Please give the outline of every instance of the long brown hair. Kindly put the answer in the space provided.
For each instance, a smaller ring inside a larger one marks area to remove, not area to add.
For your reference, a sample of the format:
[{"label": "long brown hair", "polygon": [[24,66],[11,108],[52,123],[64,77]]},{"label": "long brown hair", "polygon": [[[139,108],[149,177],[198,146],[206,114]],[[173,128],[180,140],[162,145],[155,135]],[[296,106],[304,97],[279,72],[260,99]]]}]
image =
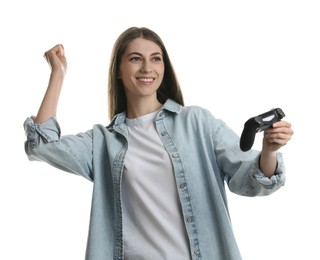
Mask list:
[{"label": "long brown hair", "polygon": [[156,33],[149,29],[144,27],[139,28],[137,27],[130,27],[123,32],[118,38],[114,44],[111,57],[109,70],[108,87],[109,115],[110,119],[111,119],[117,114],[126,110],[126,97],[122,81],[118,77],[118,73],[120,65],[121,59],[129,43],[136,38],[143,38],[154,42],[160,47],[162,51],[165,70],[163,80],[157,92],[157,97],[160,103],[164,103],[169,98],[177,102],[182,105],[184,105],[183,96],[177,79],[166,49],[160,37]]}]

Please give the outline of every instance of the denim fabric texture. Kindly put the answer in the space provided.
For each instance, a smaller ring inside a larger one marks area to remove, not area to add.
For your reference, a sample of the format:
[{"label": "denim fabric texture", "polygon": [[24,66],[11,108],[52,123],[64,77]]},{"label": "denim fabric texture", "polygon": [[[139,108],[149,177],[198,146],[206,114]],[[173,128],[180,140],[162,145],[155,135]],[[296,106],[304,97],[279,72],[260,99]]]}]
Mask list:
[{"label": "denim fabric texture", "polygon": [[[285,169],[281,153],[277,153],[278,166],[275,175],[268,179],[259,168],[259,151],[251,150],[247,152],[242,152],[239,147],[239,137],[222,121],[216,118],[206,109],[195,106],[189,106],[183,107],[171,100],[167,100],[157,115],[156,119],[156,129],[171,159],[185,224],[189,240],[192,259],[219,260],[240,260],[241,256],[234,235],[229,214],[225,189],[227,187],[234,193],[244,196],[265,196],[277,191],[285,182]],[[25,150],[29,160],[44,161],[59,169],[82,176],[93,183],[93,193],[91,214],[86,255],[86,260],[123,260],[121,193],[121,181],[127,148],[127,128],[125,124],[126,113],[119,113],[108,126],[96,125],[88,131],[74,135],[61,135],[60,127],[56,119],[52,118],[41,124],[35,124],[32,117],[28,117],[24,124],[27,140],[25,144]]]}]

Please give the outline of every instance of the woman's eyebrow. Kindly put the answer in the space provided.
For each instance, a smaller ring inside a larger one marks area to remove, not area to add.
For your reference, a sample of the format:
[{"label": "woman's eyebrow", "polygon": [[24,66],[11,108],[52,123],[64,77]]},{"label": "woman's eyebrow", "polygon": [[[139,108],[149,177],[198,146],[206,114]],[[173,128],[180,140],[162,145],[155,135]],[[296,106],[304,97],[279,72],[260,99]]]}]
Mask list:
[{"label": "woman's eyebrow", "polygon": [[128,56],[135,55],[142,56],[142,54],[138,52],[132,52],[128,54]]},{"label": "woman's eyebrow", "polygon": [[162,55],[162,53],[160,52],[155,52],[151,54],[151,56],[160,55]]},{"label": "woman's eyebrow", "polygon": [[[128,54],[128,56],[135,55],[142,56],[144,55],[138,52],[132,52]],[[160,55],[162,55],[162,53],[160,52],[155,52],[151,54],[151,56]]]}]

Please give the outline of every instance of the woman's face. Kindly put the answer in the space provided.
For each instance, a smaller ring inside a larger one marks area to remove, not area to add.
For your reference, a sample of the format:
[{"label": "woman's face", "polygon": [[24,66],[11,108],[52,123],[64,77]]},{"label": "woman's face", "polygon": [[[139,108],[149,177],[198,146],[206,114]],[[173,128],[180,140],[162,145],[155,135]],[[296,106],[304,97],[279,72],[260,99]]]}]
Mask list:
[{"label": "woman's face", "polygon": [[141,38],[137,38],[129,43],[121,59],[118,77],[122,80],[127,98],[133,98],[148,97],[152,96],[156,97],[156,92],[162,82],[164,74],[164,63],[161,48],[157,44],[152,41]]}]

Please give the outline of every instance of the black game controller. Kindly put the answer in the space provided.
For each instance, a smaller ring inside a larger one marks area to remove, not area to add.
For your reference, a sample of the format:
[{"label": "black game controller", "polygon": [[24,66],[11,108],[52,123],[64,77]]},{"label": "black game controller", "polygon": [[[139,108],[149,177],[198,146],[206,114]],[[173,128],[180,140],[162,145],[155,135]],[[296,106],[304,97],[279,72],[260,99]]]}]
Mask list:
[{"label": "black game controller", "polygon": [[246,121],[243,131],[241,135],[240,142],[240,148],[242,151],[246,151],[250,150],[254,142],[256,133],[263,131],[268,128],[272,127],[273,123],[274,123],[281,120],[285,115],[281,108],[275,108],[277,109],[272,109],[272,110],[254,117],[253,117]]}]

